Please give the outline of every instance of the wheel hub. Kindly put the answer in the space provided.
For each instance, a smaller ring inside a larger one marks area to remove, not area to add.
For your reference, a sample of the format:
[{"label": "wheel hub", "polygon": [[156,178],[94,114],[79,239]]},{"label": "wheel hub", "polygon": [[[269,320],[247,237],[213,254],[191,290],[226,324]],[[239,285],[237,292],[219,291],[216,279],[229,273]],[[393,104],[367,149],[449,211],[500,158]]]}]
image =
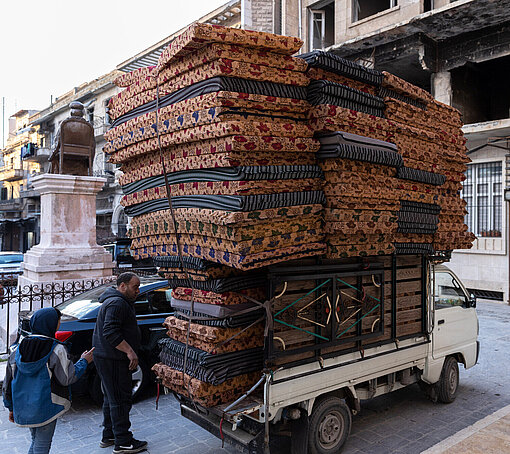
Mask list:
[{"label": "wheel hub", "polygon": [[136,369],[133,371],[132,376],[132,394],[134,394],[137,392],[141,385],[143,380],[143,372],[139,364]]},{"label": "wheel hub", "polygon": [[455,392],[457,387],[457,374],[455,369],[451,368],[449,372],[448,381],[449,390],[452,395],[456,393]]},{"label": "wheel hub", "polygon": [[319,441],[322,447],[326,449],[330,448],[338,443],[343,432],[343,421],[340,415],[336,411],[325,415],[319,426]]}]

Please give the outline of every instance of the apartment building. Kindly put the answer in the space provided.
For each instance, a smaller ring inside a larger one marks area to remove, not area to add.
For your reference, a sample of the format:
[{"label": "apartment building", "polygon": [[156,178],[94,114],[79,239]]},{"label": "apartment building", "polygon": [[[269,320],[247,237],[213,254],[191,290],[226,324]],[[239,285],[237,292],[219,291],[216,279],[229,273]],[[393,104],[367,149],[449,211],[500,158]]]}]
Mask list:
[{"label": "apartment building", "polygon": [[39,228],[39,214],[40,208],[39,197],[30,190],[31,178],[40,172],[41,166],[37,161],[23,159],[33,154],[41,140],[37,127],[30,126],[30,118],[37,112],[29,110],[20,110],[9,118],[9,129],[6,145],[1,154],[0,171],[0,250],[25,251],[38,242]]},{"label": "apartment building", "polygon": [[467,202],[466,224],[477,237],[471,250],[453,252],[450,265],[476,295],[509,302],[510,255],[509,250],[509,207],[505,199],[510,201],[510,85],[507,80],[510,67],[510,2],[506,0],[461,0],[450,2],[445,0],[323,0],[318,2],[307,0],[283,0],[278,2],[274,12],[275,28],[286,34],[301,36],[305,41],[304,50],[325,49],[340,56],[396,75],[431,92],[435,98],[460,110],[465,124],[463,128],[472,161],[463,184],[462,196]]},{"label": "apartment building", "polygon": [[123,212],[120,202],[122,191],[115,178],[116,166],[108,162],[107,156],[102,150],[105,143],[104,134],[109,127],[109,118],[107,112],[107,106],[109,99],[121,90],[112,82],[119,75],[119,71],[115,70],[90,82],[84,83],[56,98],[52,104],[32,117],[31,124],[39,129],[40,143],[31,159],[47,162],[55,146],[55,137],[61,122],[70,115],[69,104],[73,101],[80,101],[84,106],[85,117],[93,126],[96,146],[92,172],[93,176],[106,178],[106,182],[103,188],[98,194],[96,202],[97,240],[99,244],[105,244],[126,236],[127,219]]},{"label": "apartment building", "polygon": [[[105,244],[126,237],[129,221],[120,202],[123,194],[117,180],[119,173],[118,167],[108,162],[108,158],[102,150],[104,145],[104,134],[110,127],[107,106],[109,99],[117,94],[120,90],[113,82],[118,75],[141,67],[155,65],[162,51],[175,37],[181,33],[182,29],[173,33],[166,38],[122,63],[109,73],[89,82],[84,83],[59,96],[46,108],[40,111],[19,111],[10,118],[10,131],[6,147],[2,151],[3,163],[0,169],[0,250],[17,250],[25,252],[39,241],[40,197],[31,184],[31,178],[35,175],[49,170],[49,158],[55,146],[54,140],[60,124],[70,113],[69,104],[73,101],[79,101],[85,105],[85,118],[93,125],[96,144],[95,157],[93,164],[93,175],[106,178],[105,185],[98,195],[96,204],[97,240],[99,244]],[[232,0],[197,20],[202,22],[236,27],[240,27],[241,11],[241,0]],[[272,14],[267,18],[272,22]]]}]

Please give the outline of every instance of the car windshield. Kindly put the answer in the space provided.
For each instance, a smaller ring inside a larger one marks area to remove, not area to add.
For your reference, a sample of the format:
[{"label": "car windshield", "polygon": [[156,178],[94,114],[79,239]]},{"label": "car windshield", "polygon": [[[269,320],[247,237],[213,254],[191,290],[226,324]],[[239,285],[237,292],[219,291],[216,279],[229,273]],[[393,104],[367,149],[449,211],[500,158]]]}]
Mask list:
[{"label": "car windshield", "polygon": [[56,306],[63,314],[73,317],[80,318],[94,308],[100,306],[101,304],[98,300],[99,296],[112,284],[105,284],[88,291],[75,296],[68,300]]},{"label": "car windshield", "polygon": [[0,265],[10,264],[23,262],[23,254],[11,254],[7,255],[0,255]]}]

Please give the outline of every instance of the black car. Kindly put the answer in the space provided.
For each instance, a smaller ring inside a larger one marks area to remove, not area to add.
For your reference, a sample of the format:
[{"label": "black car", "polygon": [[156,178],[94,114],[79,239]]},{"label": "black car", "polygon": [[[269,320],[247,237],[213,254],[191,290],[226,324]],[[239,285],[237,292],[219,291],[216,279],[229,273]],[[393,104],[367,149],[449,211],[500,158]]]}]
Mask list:
[{"label": "black car", "polygon": [[[157,276],[152,277],[140,277],[140,293],[135,303],[135,309],[141,334],[141,348],[138,367],[133,373],[133,399],[137,398],[151,381],[151,373],[150,368],[157,362],[159,353],[158,340],[166,336],[166,330],[162,325],[165,318],[173,313],[170,303],[171,295],[167,280],[163,280]],[[62,313],[61,324],[59,330],[56,334],[56,338],[66,344],[73,360],[77,361],[83,352],[91,348],[93,331],[100,305],[98,298],[111,284],[105,284],[78,295],[56,306]],[[77,392],[88,390],[92,398],[98,403],[102,402],[103,397],[99,378],[92,363],[89,367],[86,374],[74,387]],[[24,312],[19,315],[18,340],[30,333],[29,320],[32,312]]]}]

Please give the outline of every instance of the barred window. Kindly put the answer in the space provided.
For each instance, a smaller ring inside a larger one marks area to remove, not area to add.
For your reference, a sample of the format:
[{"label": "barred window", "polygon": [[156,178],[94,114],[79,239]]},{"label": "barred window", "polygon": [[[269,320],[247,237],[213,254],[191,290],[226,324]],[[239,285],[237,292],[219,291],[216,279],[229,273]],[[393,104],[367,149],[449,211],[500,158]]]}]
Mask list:
[{"label": "barred window", "polygon": [[471,232],[480,237],[501,237],[502,227],[502,162],[490,162],[492,163],[474,164],[468,165],[468,169],[466,172],[466,179],[463,183],[463,188],[460,196],[467,202],[467,209],[468,213],[465,217],[465,222]]}]

